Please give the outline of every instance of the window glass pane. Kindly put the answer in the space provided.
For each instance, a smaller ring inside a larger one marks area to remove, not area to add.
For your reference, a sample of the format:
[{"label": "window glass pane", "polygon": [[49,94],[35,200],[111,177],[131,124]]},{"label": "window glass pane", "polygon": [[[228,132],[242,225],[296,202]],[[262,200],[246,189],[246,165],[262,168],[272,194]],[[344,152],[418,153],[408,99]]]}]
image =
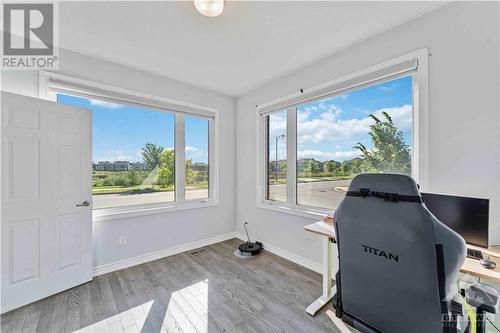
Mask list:
[{"label": "window glass pane", "polygon": [[58,94],[57,98],[58,102],[92,110],[92,134],[93,142],[92,146],[93,172],[93,208],[97,209],[124,206],[170,202],[175,201],[174,138],[174,115],[167,113],[128,105],[124,105],[103,101]]},{"label": "window glass pane", "polygon": [[185,117],[185,165],[186,169],[185,178],[185,200],[197,200],[209,198],[209,120],[201,118]]},{"label": "window glass pane", "polygon": [[287,111],[281,111],[273,113],[266,117],[267,127],[267,155],[266,159],[267,169],[267,200],[283,201],[287,200],[287,123]]},{"label": "window glass pane", "polygon": [[412,77],[408,76],[371,86],[342,95],[315,101],[299,106],[297,110],[297,204],[333,209],[337,207],[343,198],[352,178],[357,174],[364,172],[387,172],[411,175],[412,117]]}]

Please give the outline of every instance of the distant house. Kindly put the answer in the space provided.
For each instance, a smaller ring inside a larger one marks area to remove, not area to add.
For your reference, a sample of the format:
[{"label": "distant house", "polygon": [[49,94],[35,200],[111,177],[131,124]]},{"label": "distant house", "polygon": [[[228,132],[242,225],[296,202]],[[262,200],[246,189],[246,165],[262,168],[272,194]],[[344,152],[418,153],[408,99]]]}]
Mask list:
[{"label": "distant house", "polygon": [[125,171],[129,170],[130,161],[116,161],[114,162],[113,163],[115,172],[116,171]]},{"label": "distant house", "polygon": [[146,170],[146,166],[145,163],[139,162],[133,162],[131,163],[130,164],[130,169],[139,171],[143,171]]},{"label": "distant house", "polygon": [[99,161],[97,166],[97,170],[102,171],[114,171],[115,169],[115,168],[114,164],[108,161]]},{"label": "distant house", "polygon": [[195,163],[191,165],[191,169],[195,171],[208,171],[208,164],[204,163]]},{"label": "distant house", "polygon": [[92,169],[93,171],[97,171],[98,169],[98,164],[96,163],[92,163]]}]

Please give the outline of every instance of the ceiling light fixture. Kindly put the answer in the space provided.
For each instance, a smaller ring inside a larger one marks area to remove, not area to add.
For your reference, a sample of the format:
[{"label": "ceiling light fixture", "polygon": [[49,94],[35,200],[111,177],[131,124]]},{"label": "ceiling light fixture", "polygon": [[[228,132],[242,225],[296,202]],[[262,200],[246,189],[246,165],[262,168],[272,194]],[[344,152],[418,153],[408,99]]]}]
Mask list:
[{"label": "ceiling light fixture", "polygon": [[224,6],[224,0],[194,0],[194,3],[195,7],[199,13],[205,16],[210,17],[214,17],[218,16],[223,12]]}]

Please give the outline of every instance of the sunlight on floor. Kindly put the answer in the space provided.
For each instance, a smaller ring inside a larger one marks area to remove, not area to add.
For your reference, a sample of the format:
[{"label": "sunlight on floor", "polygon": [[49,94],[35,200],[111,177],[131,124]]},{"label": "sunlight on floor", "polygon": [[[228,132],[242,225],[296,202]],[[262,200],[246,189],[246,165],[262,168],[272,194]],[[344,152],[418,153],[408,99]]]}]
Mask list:
[{"label": "sunlight on floor", "polygon": [[172,293],[171,297],[165,317],[164,324],[167,328],[171,327],[171,322],[175,321],[185,333],[194,331],[201,332],[208,332],[208,279],[197,283]]},{"label": "sunlight on floor", "polygon": [[[208,279],[206,279],[187,287],[176,291],[171,294],[167,306],[153,306],[155,301],[152,300],[107,318],[76,331],[80,333],[89,332],[140,332],[144,329],[148,330],[149,326],[161,327],[162,332],[180,331],[179,329],[185,332],[199,332],[203,333],[208,331]],[[159,321],[158,325],[152,325],[151,320],[158,320],[159,316],[164,322]]]},{"label": "sunlight on floor", "polygon": [[76,331],[80,333],[93,332],[123,332],[125,328],[131,331],[136,331],[140,332],[145,323],[154,301],[150,301],[117,314]]}]

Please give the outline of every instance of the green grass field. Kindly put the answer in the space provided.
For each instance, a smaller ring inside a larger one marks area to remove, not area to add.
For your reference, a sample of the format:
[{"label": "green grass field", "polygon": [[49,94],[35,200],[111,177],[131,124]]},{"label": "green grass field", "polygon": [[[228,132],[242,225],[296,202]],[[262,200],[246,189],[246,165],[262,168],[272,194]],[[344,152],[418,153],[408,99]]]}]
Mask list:
[{"label": "green grass field", "polygon": [[[158,192],[173,191],[176,187],[173,185],[168,186],[150,185],[143,184],[149,173],[146,171],[136,171],[132,172],[128,171],[93,171],[93,186],[92,191],[93,195],[116,194],[136,194]],[[208,189],[208,181],[204,180],[191,184],[186,184],[186,189]]]},{"label": "green grass field", "polygon": [[148,193],[153,192],[170,191],[174,190],[174,186],[167,187],[153,186],[143,186],[137,185],[135,186],[107,186],[93,187],[92,192],[93,195],[108,194],[118,194],[122,193],[133,194]]}]

